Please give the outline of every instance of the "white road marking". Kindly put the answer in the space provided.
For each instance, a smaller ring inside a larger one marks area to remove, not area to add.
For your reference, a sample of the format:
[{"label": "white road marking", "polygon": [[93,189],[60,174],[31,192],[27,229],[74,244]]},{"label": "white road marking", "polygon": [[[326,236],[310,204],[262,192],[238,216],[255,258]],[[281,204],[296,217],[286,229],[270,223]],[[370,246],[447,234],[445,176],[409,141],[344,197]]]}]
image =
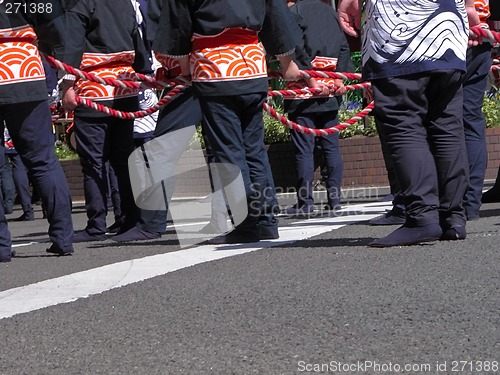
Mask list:
[{"label": "white road marking", "polygon": [[12,244],[12,246],[10,247],[14,248],[19,247],[28,246],[39,243],[37,242],[28,242],[30,243],[26,243]]},{"label": "white road marking", "polygon": [[316,236],[342,227],[349,224],[373,218],[390,208],[390,204],[375,203],[348,207],[341,211],[348,212],[361,212],[357,215],[312,218],[280,227],[280,239],[262,241],[252,244],[230,245],[205,245],[174,252],[125,261],[32,284],[7,290],[0,292],[0,319],[6,318],[51,306],[71,302],[117,288],[159,276],[198,264],[256,251],[274,246],[279,246]]}]

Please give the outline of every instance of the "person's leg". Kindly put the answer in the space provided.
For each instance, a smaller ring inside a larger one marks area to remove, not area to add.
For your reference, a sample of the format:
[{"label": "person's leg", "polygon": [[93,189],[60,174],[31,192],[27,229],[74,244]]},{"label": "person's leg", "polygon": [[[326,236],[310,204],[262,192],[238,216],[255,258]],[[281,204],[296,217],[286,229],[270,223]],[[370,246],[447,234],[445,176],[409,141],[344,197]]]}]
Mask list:
[{"label": "person's leg", "polygon": [[[339,144],[339,133],[337,132],[327,136],[323,136],[319,139],[323,153],[326,169],[326,187],[327,193],[328,209],[335,210],[340,208],[341,192],[343,173],[343,162]],[[330,128],[338,124],[337,111],[318,114],[316,118],[316,124],[317,128],[326,129]]]},{"label": "person's leg", "polygon": [[383,140],[383,136],[379,129],[379,121],[376,119],[374,119],[376,127],[378,132],[381,145],[382,152],[387,173],[391,195],[394,197],[400,192],[400,188],[394,168],[393,162],[391,157],[387,148],[387,143]]},{"label": "person's leg", "polygon": [[139,212],[138,207],[136,206],[132,191],[128,166],[128,158],[134,149],[133,136],[133,120],[125,120],[117,118],[109,118],[108,142],[105,146],[105,157],[108,158],[117,178],[118,188],[120,195],[121,210],[123,218],[123,224],[118,233],[123,233],[134,227],[137,223]]},{"label": "person's leg", "polygon": [[403,226],[386,237],[372,242],[369,246],[391,246],[406,245],[438,239],[442,233],[439,223],[438,209],[439,205],[438,188],[438,181],[434,157],[429,147],[427,130],[424,125],[429,105],[425,91],[431,79],[428,75],[421,74],[402,77],[394,77],[390,79],[373,80],[372,85],[376,106],[374,110],[382,134],[382,138],[386,143],[388,152],[394,163],[394,167],[401,189],[406,209],[406,221]]},{"label": "person's leg", "polygon": [[265,94],[252,94],[246,95],[241,98],[244,108],[240,116],[242,125],[243,135],[243,141],[245,149],[247,164],[249,168],[250,178],[254,188],[260,197],[258,218],[259,234],[259,239],[275,239],[279,238],[278,225],[278,221],[275,216],[279,209],[275,186],[271,168],[264,142],[263,104],[265,100]]},{"label": "person's leg", "polygon": [[[0,262],[7,262],[11,261],[12,255],[12,243],[10,233],[8,229],[7,222],[4,212],[4,207],[3,194],[0,194]],[[6,161],[5,154],[2,149],[0,152],[0,168],[4,169],[3,165],[5,165]],[[2,183],[3,186],[3,180]]]},{"label": "person's leg", "polygon": [[15,219],[17,221],[29,221],[34,220],[34,213],[31,201],[31,196],[29,182],[28,173],[27,169],[23,163],[19,154],[17,153],[11,153],[9,157],[12,167],[12,174],[17,193],[19,198],[23,213],[19,218]]},{"label": "person's leg", "polygon": [[[315,136],[295,131],[291,131],[291,138],[295,153],[295,159],[297,178],[297,182],[296,186],[297,192],[297,203],[295,207],[288,208],[285,212],[289,214],[303,214],[312,213],[314,206],[313,190],[314,170],[314,158]],[[311,115],[301,115],[289,114],[290,120],[302,126],[310,128],[315,128],[315,116]]]},{"label": "person's leg", "polygon": [[205,146],[205,151],[211,190],[212,191],[211,202],[211,215],[209,223],[200,229],[200,233],[211,234],[221,234],[230,231],[233,226],[227,222],[231,219],[229,214],[229,210],[217,169],[212,170],[211,166],[216,162],[208,139],[205,135],[205,133],[203,122],[201,127]]},{"label": "person's leg", "polygon": [[73,229],[71,213],[72,203],[67,181],[62,168],[56,156],[54,148],[54,139],[51,129],[51,117],[47,101],[12,104],[6,121],[7,127],[22,161],[33,177],[33,181],[41,196],[42,203],[46,210],[49,227],[48,231],[50,239],[53,244],[48,251],[61,255],[71,254],[73,250]]},{"label": "person's leg", "polygon": [[[108,178],[107,180],[108,186],[107,190],[109,195],[108,200],[113,208],[114,223],[106,229],[108,233],[117,233],[120,229],[123,219],[121,209],[121,203],[119,190],[118,183],[115,172],[109,163],[107,163]],[[109,208],[109,204],[107,203],[107,204]]]},{"label": "person's leg", "polygon": [[[241,174],[245,191],[245,196],[237,196],[233,197],[242,205],[246,205],[248,213],[244,221],[237,225],[235,230],[227,235],[225,239],[221,237],[221,241],[241,242],[251,242],[258,241],[258,217],[262,208],[261,201],[264,196],[259,196],[259,191],[253,189],[267,183],[267,176],[258,176],[258,181],[252,181],[250,177],[250,169],[247,162],[247,151],[243,135],[243,131],[248,131],[252,129],[242,129],[242,122],[241,118],[251,98],[245,98],[232,96],[220,97],[205,96],[200,98],[200,102],[205,124],[205,134],[212,148],[217,172],[222,186],[229,186]],[[259,128],[251,128],[256,132],[251,137],[261,139],[263,149],[263,125]],[[258,106],[261,98],[253,105]],[[265,164],[265,159],[258,162]],[[231,208],[232,214],[235,215],[233,208]],[[249,150],[257,154],[256,150]]]},{"label": "person's leg", "polygon": [[[5,214],[9,214],[13,212],[14,201],[16,192],[15,184],[14,183],[12,173],[12,166],[9,162],[7,154],[4,153],[4,162],[3,166],[1,170],[1,179],[3,198],[3,205]],[[3,150],[0,149],[0,152],[3,153]]]},{"label": "person's leg", "polygon": [[460,238],[443,238],[446,239],[465,239],[465,232],[466,216],[463,204],[463,199],[468,187],[469,171],[467,163],[467,158],[463,125],[463,103],[462,74],[458,72],[452,72],[433,73],[429,84],[426,90],[429,106],[428,114],[426,118],[426,126],[428,130],[428,140],[435,162],[438,180],[440,224],[446,236],[449,230],[460,231]]},{"label": "person's leg", "polygon": [[85,206],[88,220],[85,230],[76,234],[75,239],[76,242],[82,242],[105,239],[107,206],[107,174],[104,153],[105,143],[108,142],[108,122],[109,118],[87,118],[76,116],[74,124],[76,143],[84,180],[84,184]]},{"label": "person's leg", "polygon": [[[139,208],[139,212],[137,222],[135,226],[111,238],[113,240],[117,242],[125,242],[145,240],[160,238],[163,233],[165,233],[167,217],[167,210],[151,210]],[[144,145],[152,138],[134,138],[134,143],[135,147],[145,150]],[[151,190],[151,194],[157,195],[162,193],[152,192],[163,188],[164,184],[162,183],[152,189]]]},{"label": "person's leg", "polygon": [[479,218],[479,212],[481,204],[482,191],[483,187],[487,164],[487,151],[485,130],[486,124],[482,110],[483,101],[491,65],[491,45],[488,43],[484,43],[478,46],[468,48],[467,53],[467,72],[464,78],[463,88],[464,92],[463,109],[464,113],[463,122],[468,161],[469,165],[469,186],[464,198],[464,205],[468,220],[473,220]]},{"label": "person's leg", "polygon": [[375,118],[374,119],[379,136],[383,156],[389,182],[390,190],[392,197],[393,208],[384,214],[369,221],[370,225],[378,226],[379,225],[400,225],[404,224],[406,218],[405,213],[405,209],[403,197],[401,193],[401,189],[394,168],[394,164],[388,149],[387,143],[383,138],[383,133],[380,129],[379,119]]}]

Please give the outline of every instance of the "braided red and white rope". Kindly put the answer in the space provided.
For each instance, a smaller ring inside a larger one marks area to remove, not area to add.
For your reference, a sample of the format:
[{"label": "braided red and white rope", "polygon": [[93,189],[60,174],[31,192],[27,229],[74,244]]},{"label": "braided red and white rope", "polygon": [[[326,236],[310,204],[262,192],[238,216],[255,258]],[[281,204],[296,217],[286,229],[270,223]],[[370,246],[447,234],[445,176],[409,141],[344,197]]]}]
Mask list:
[{"label": "braided red and white rope", "polygon": [[479,26],[474,26],[470,28],[471,33],[475,35],[479,36],[488,40],[493,44],[500,42],[500,33],[492,30],[483,28]]},{"label": "braided red and white rope", "polygon": [[374,103],[372,101],[368,106],[348,120],[337,125],[333,127],[325,129],[314,129],[302,126],[290,120],[284,116],[280,114],[271,106],[266,103],[264,105],[264,110],[271,116],[275,118],[288,128],[295,131],[302,132],[300,133],[316,136],[326,136],[343,130],[349,126],[361,120],[365,117],[371,112],[374,107]]},{"label": "braided red and white rope", "polygon": [[133,119],[145,117],[159,110],[166,105],[178,94],[186,87],[179,85],[175,87],[156,104],[144,110],[129,112],[120,111],[103,105],[95,102],[91,100],[79,97],[76,98],[77,103],[113,117],[124,119]]}]

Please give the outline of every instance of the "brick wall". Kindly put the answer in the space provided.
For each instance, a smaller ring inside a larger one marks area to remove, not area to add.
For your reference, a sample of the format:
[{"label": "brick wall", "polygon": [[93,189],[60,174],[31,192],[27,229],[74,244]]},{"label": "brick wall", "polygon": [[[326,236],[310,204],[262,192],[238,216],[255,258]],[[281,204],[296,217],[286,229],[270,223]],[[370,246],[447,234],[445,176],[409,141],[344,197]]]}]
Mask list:
[{"label": "brick wall", "polygon": [[[344,166],[343,188],[379,186],[388,186],[388,181],[380,146],[379,137],[358,137],[340,140]],[[210,188],[208,174],[205,168],[199,168],[200,155],[196,153],[191,162],[189,156],[183,157],[183,164],[178,168],[181,173],[176,177],[176,196],[203,196],[208,195]],[[274,144],[268,146],[268,153],[276,186],[285,191],[294,187],[296,183],[295,161],[291,144]],[[495,179],[500,165],[500,128],[487,129],[487,143],[489,160],[486,179]],[[82,200],[84,196],[83,192],[81,168],[77,160],[62,161],[63,168],[67,177],[73,200]],[[315,179],[320,179],[319,168],[316,168]],[[319,166],[319,155],[317,155],[316,162]]]},{"label": "brick wall", "polygon": [[75,201],[79,201],[84,199],[83,184],[83,176],[80,165],[79,160],[64,160],[60,162],[64,172],[68,183],[72,198]]}]

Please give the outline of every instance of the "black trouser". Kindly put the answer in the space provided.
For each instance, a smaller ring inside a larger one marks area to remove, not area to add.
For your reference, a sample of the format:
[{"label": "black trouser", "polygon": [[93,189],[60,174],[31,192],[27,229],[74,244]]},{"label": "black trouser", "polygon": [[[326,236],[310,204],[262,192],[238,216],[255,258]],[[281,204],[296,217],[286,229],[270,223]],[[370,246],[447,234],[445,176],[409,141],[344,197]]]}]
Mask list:
[{"label": "black trouser", "polygon": [[456,70],[424,73],[386,79],[373,80],[372,84],[375,102],[374,114],[379,122],[382,139],[386,144],[394,166],[404,199],[407,217],[406,224],[410,226],[419,226],[439,222],[444,229],[455,226],[464,226],[466,221],[462,200],[468,184],[468,170],[462,121],[463,115],[463,107],[462,74]]},{"label": "black trouser", "polygon": [[7,154],[4,150],[3,145],[0,148],[1,157],[0,161],[1,175],[0,179],[1,185],[1,194],[0,194],[3,199],[3,206],[5,211],[12,212],[16,193],[16,189],[13,178],[12,166],[8,160]]},{"label": "black trouser", "polygon": [[133,141],[133,120],[127,120],[111,117],[85,117],[75,116],[75,129],[77,148],[84,178],[84,189],[86,209],[88,220],[85,230],[92,235],[100,235],[105,233],[106,229],[107,201],[107,171],[106,164],[108,160],[114,171],[117,179],[120,196],[121,211],[124,218],[122,229],[127,230],[136,225],[138,217],[138,211],[133,196],[130,182],[128,166],[128,157],[134,148]]},{"label": "black trouser", "polygon": [[468,48],[467,53],[467,72],[464,77],[464,116],[463,121],[469,168],[470,181],[464,200],[464,205],[468,218],[474,218],[478,216],[481,205],[482,192],[487,165],[487,150],[485,129],[486,123],[482,110],[483,103],[491,65],[491,44],[486,43],[477,46]]},{"label": "black trouser", "polygon": [[[50,239],[57,248],[64,252],[72,251],[73,228],[71,214],[71,199],[65,175],[61,166],[55,154],[53,133],[51,128],[52,124],[48,101],[42,101],[22,103],[0,106],[0,121],[4,120],[17,151],[21,157],[22,161],[33,178],[33,182],[41,197],[43,206],[46,210],[49,227],[48,231]],[[0,241],[5,240],[6,226],[0,224]],[[2,204],[1,206],[0,223],[5,221]]]},{"label": "black trouser", "polygon": [[[297,175],[297,207],[308,206],[314,205],[313,192],[314,166],[314,158],[315,136],[306,134],[296,131],[291,131],[291,137],[295,152],[295,156]],[[328,203],[332,208],[340,205],[342,179],[343,173],[343,163],[339,143],[339,133],[336,132],[327,136],[318,137],[327,170],[326,183],[327,197]],[[338,124],[337,111],[326,112],[299,114],[294,113],[289,115],[291,120],[303,126],[314,129],[325,129],[330,128]]]},{"label": "black trouser", "polygon": [[[216,162],[235,167],[241,173],[245,189],[249,215],[240,227],[251,228],[256,226],[267,202],[275,201],[274,186],[272,179],[268,157],[264,145],[263,104],[266,98],[266,93],[255,93],[235,96],[203,96],[199,98],[204,118],[205,130]],[[221,171],[218,167],[222,185],[229,186],[234,177],[234,170],[229,169]]]},{"label": "black trouser", "polygon": [[28,174],[28,171],[21,159],[20,155],[16,151],[7,153],[7,157],[9,158],[12,168],[12,176],[15,186],[16,191],[19,198],[23,213],[32,214],[33,210],[31,199],[30,186]]}]

